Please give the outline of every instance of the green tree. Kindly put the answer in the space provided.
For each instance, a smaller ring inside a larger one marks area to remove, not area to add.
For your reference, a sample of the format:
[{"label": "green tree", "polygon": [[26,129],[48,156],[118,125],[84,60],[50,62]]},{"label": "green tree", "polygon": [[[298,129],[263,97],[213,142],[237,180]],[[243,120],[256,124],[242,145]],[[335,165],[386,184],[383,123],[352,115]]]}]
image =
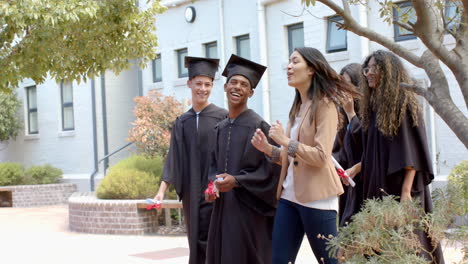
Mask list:
[{"label": "green tree", "polygon": [[69,0],[65,1],[51,0],[0,0],[0,91],[9,91],[18,86],[19,82],[25,78],[30,78],[37,83],[41,83],[48,77],[68,81],[74,80],[81,81],[98,75],[105,70],[110,69],[117,73],[129,68],[129,60],[139,58],[141,68],[154,57],[157,41],[155,23],[156,15],[166,10],[157,0],[149,0],[145,8],[139,8],[137,0]]},{"label": "green tree", "polygon": [[[379,15],[384,21],[394,24],[418,37],[427,49],[420,57],[401,44],[367,27],[362,26],[352,15],[350,5],[364,5],[369,9],[368,0],[344,0],[339,2],[331,0],[302,0],[307,6],[319,2],[330,8],[338,15],[344,19],[344,23],[338,23],[339,27],[375,42],[385,47],[410,63],[424,70],[430,81],[428,89],[417,84],[410,84],[402,83],[401,86],[412,91],[425,98],[438,114],[468,149],[468,119],[462,111],[468,106],[468,9],[466,9],[467,1],[455,0],[411,0],[414,14],[404,13],[400,20],[395,20],[393,16],[393,8],[399,8],[393,0],[375,1],[379,6]],[[461,108],[457,107],[451,97],[447,77],[440,64],[444,63],[455,77],[463,95],[465,106]],[[450,35],[454,38],[456,43],[455,48],[449,50],[444,44],[445,35]],[[456,12],[450,16],[445,16],[445,10],[449,6]]]},{"label": "green tree", "polygon": [[13,93],[7,94],[0,93],[0,141],[6,141],[12,138],[14,139],[18,134],[18,133],[22,127],[19,116],[18,112],[22,102],[19,101],[15,92],[11,92]]}]

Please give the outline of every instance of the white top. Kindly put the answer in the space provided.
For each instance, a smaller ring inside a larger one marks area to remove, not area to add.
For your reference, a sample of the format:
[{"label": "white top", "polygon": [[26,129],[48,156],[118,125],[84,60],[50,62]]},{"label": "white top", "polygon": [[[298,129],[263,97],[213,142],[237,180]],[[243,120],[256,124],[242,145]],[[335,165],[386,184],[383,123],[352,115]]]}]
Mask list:
[{"label": "white top", "polygon": [[[282,198],[303,206],[323,210],[334,210],[338,212],[338,207],[339,203],[338,196],[332,196],[328,198],[316,201],[304,203],[299,202],[296,198],[294,189],[294,185],[293,158],[288,155],[289,164],[287,174],[282,186],[283,186],[283,190],[281,195],[281,199]],[[298,140],[298,134],[299,126],[301,122],[302,118],[298,116],[296,116],[294,124],[291,128],[290,134],[290,138],[294,140]],[[302,111],[302,107],[306,104],[301,104],[301,113]]]},{"label": "white top", "polygon": [[197,129],[198,131],[199,118],[199,114],[202,112],[200,111],[201,112],[196,112],[196,123]]}]

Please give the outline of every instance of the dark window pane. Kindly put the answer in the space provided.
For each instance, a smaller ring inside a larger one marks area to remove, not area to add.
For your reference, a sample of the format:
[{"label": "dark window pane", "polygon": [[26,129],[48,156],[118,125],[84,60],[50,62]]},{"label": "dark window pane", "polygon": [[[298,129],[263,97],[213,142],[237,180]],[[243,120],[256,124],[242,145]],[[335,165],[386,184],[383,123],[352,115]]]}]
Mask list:
[{"label": "dark window pane", "polygon": [[209,43],[205,44],[205,53],[207,58],[218,58],[217,46],[217,42],[211,42],[213,43]]},{"label": "dark window pane", "polygon": [[292,25],[288,27],[288,48],[289,52],[288,56],[293,52],[295,48],[304,46],[304,32],[303,25],[301,22],[300,24]]},{"label": "dark window pane", "polygon": [[250,59],[250,40],[249,35],[243,35],[245,36],[240,36],[236,38],[237,54],[239,56],[248,59]]},{"label": "dark window pane", "polygon": [[187,48],[176,51],[178,52],[177,53],[178,65],[178,77],[180,78],[189,76],[188,75],[188,69],[184,67],[185,63],[185,56],[187,56],[188,52]]},{"label": "dark window pane", "polygon": [[[411,3],[407,1],[400,3],[397,4],[399,8],[393,8],[394,18],[394,20],[399,22],[403,24],[407,24],[409,22],[415,23],[417,19],[415,11]],[[417,37],[412,34],[412,32],[395,24],[394,25],[394,37],[395,41],[400,41],[405,40],[414,39]]]},{"label": "dark window pane", "polygon": [[332,17],[328,18],[327,27],[327,52],[334,52],[347,50],[347,37],[346,35],[347,31],[339,28],[336,22],[341,23],[345,22],[344,21],[341,17],[337,16]]},{"label": "dark window pane", "polygon": [[158,82],[162,81],[162,72],[161,56],[162,55],[158,54],[155,59],[154,59],[152,64],[153,78],[153,82]]}]

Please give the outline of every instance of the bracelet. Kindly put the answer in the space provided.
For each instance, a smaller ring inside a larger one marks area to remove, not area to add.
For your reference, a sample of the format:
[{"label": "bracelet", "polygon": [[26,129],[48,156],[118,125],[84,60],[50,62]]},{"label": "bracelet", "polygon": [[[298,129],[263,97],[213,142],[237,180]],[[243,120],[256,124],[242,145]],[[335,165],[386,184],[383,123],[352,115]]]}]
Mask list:
[{"label": "bracelet", "polygon": [[288,150],[287,148],[288,155],[294,158],[296,157],[296,153],[298,149],[299,143],[298,141],[294,140],[291,139],[288,145]]},{"label": "bracelet", "polygon": [[271,162],[275,163],[275,162],[279,161],[280,157],[281,151],[278,147],[274,146],[272,146],[272,151]]}]

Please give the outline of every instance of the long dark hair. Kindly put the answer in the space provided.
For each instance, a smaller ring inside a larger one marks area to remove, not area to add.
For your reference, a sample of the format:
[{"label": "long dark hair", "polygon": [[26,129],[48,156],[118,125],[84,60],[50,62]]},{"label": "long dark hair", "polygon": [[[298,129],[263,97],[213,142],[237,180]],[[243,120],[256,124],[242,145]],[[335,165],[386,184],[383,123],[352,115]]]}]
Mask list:
[{"label": "long dark hair", "polygon": [[[310,123],[312,123],[317,102],[322,99],[327,98],[334,102],[335,104],[340,105],[347,93],[354,97],[359,95],[355,88],[350,84],[331,67],[321,52],[315,48],[307,47],[300,47],[295,49],[303,58],[306,62],[308,66],[312,68],[314,72],[312,81],[307,93],[308,98],[312,101],[311,107],[312,113],[310,116]],[[291,125],[294,124],[295,118],[302,104],[300,94],[296,88],[294,101],[289,113],[289,121]]]},{"label": "long dark hair", "polygon": [[[351,78],[351,84],[358,88],[359,88],[362,80],[362,66],[358,63],[350,63],[345,66],[341,69],[340,74],[342,77],[345,73]],[[339,112],[339,117],[342,122],[342,125],[339,130],[337,136],[338,143],[343,146],[344,137],[346,133],[347,126],[349,123],[346,113],[342,107],[340,107]],[[359,112],[359,98],[355,97],[354,100],[354,110],[357,115]]]},{"label": "long dark hair", "polygon": [[396,136],[405,114],[409,113],[413,122],[413,126],[417,126],[419,121],[418,116],[421,108],[414,93],[400,87],[400,83],[412,83],[412,80],[399,57],[389,51],[381,50],[377,50],[368,56],[363,63],[363,68],[367,67],[371,58],[374,58],[378,71],[380,71],[380,79],[379,86],[375,88],[370,88],[367,82],[361,82],[361,89],[364,95],[360,102],[360,110],[361,124],[366,131],[369,125],[370,115],[372,111],[376,113],[376,121],[378,130],[385,136]]}]

